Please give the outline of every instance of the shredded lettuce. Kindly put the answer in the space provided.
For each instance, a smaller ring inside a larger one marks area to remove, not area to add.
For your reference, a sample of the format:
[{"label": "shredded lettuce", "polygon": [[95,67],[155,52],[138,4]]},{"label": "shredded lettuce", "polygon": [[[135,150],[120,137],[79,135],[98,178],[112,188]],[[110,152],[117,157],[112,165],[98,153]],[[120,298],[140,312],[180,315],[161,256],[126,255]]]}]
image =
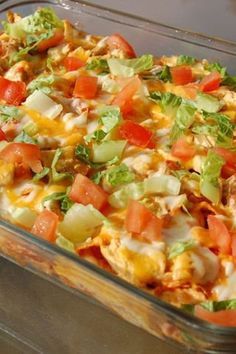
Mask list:
[{"label": "shredded lettuce", "polygon": [[178,242],[174,244],[173,245],[170,249],[168,257],[169,259],[173,259],[185,252],[195,247],[196,245],[196,244],[195,240],[194,240],[190,239],[192,240]]},{"label": "shredded lettuce", "polygon": [[111,160],[115,158],[120,159],[127,143],[127,141],[125,140],[112,140],[108,141],[104,141],[100,144],[94,143],[92,149],[92,154],[93,156],[92,161],[95,163],[106,163]]},{"label": "shredded lettuce", "polygon": [[40,180],[48,175],[50,171],[50,168],[46,167],[44,167],[42,171],[34,175],[33,180],[35,182],[39,181]]},{"label": "shredded lettuce", "polygon": [[136,182],[138,183],[133,182],[125,186],[111,194],[108,199],[110,205],[114,207],[115,208],[125,208],[128,204],[129,199],[138,200],[140,200],[144,195],[144,186],[143,182]]},{"label": "shredded lettuce", "polygon": [[21,115],[21,111],[17,108],[13,106],[1,105],[0,106],[0,123],[6,123],[13,120],[17,120],[19,119]]},{"label": "shredded lettuce", "polygon": [[101,126],[102,127],[91,134],[85,136],[85,141],[90,143],[93,139],[95,142],[99,142],[103,140],[120,122],[121,121],[120,108],[116,106],[103,106],[98,110],[99,118],[100,116],[99,122]]},{"label": "shredded lettuce", "polygon": [[38,133],[38,129],[39,129],[37,124],[35,122],[31,121],[29,122],[27,122],[23,127],[23,129],[28,136],[32,137]]},{"label": "shredded lettuce", "polygon": [[101,164],[96,164],[92,162],[92,153],[90,148],[86,146],[81,144],[77,146],[75,150],[75,155],[78,159],[84,163],[89,165],[91,167],[95,169],[99,169],[101,166]]},{"label": "shredded lettuce", "polygon": [[231,88],[229,89],[236,90],[236,76],[234,76],[226,75],[226,76],[223,81],[222,84],[225,85],[229,86]]},{"label": "shredded lettuce", "polygon": [[[218,301],[213,301],[207,300],[209,301],[202,302],[198,304],[208,311],[213,312],[215,312],[225,310],[231,310],[236,309],[236,299],[232,299],[228,300]],[[183,304],[181,307],[183,310],[189,313],[194,314],[195,306],[197,305],[189,304]]]},{"label": "shredded lettuce", "polygon": [[101,59],[95,58],[86,65],[86,69],[89,70],[93,70],[99,72],[100,74],[102,73],[104,74],[109,72],[109,68],[108,63],[106,59]]},{"label": "shredded lettuce", "polygon": [[198,109],[198,110],[202,110],[209,113],[213,113],[218,112],[221,107],[220,101],[215,97],[211,95],[200,92],[198,92],[195,103]]},{"label": "shredded lettuce", "polygon": [[29,16],[25,17],[18,21],[14,23],[8,23],[4,22],[3,24],[5,31],[9,36],[21,39],[22,38],[26,37],[26,35],[33,35],[33,34],[37,37],[39,34],[48,32],[56,28],[63,28],[63,21],[58,18],[58,17],[52,8],[39,8],[35,13]]},{"label": "shredded lettuce", "polygon": [[61,235],[56,239],[56,245],[70,252],[75,253],[75,245],[70,241]]},{"label": "shredded lettuce", "polygon": [[59,225],[59,232],[67,239],[75,243],[81,243],[85,241],[89,237],[93,235],[97,227],[102,226],[103,222],[104,222],[105,218],[100,212],[91,205],[85,205],[75,203],[71,207],[66,213],[63,221]]},{"label": "shredded lettuce", "polygon": [[192,105],[188,103],[182,102],[177,111],[175,121],[170,133],[170,138],[171,142],[173,142],[179,138],[182,134],[184,134],[187,129],[193,124],[194,120],[194,116],[197,109]]},{"label": "shredded lettuce", "polygon": [[25,207],[15,207],[11,214],[12,221],[13,219],[14,223],[16,223],[24,227],[30,228],[32,227],[37,216],[37,213],[29,208]]},{"label": "shredded lettuce", "polygon": [[181,65],[185,64],[192,65],[196,63],[196,59],[194,57],[186,55],[180,55],[179,57],[178,55],[177,61],[177,65]]},{"label": "shredded lettuce", "polygon": [[121,59],[111,58],[107,60],[108,65],[111,73],[116,76],[131,77],[137,74],[147,70],[151,69],[153,65],[153,56],[149,54],[145,54],[147,55],[142,55],[141,57],[133,59]]},{"label": "shredded lettuce", "polygon": [[40,90],[44,93],[46,94],[50,94],[52,92],[52,88],[50,87],[55,81],[55,77],[56,76],[52,75],[47,76],[41,75],[35,79],[30,82],[27,87],[27,91],[28,89],[29,93],[33,93],[36,90]]},{"label": "shredded lettuce", "polygon": [[218,72],[221,74],[222,78],[225,78],[227,75],[226,67],[224,67],[220,64],[216,62],[217,63],[210,63],[205,66],[205,69],[211,72],[217,71]]},{"label": "shredded lettuce", "polygon": [[26,101],[24,103],[25,106],[36,111],[40,113],[44,116],[50,119],[54,119],[55,118],[62,112],[63,108],[62,104],[58,104],[43,92],[39,90],[35,90],[31,95],[27,97]]},{"label": "shredded lettuce", "polygon": [[221,197],[221,190],[219,180],[221,169],[225,162],[223,158],[217,154],[211,151],[209,151],[205,161],[204,162],[202,168],[200,179],[200,190],[202,195],[203,195],[213,203],[217,205],[220,201]]},{"label": "shredded lettuce", "polygon": [[152,176],[146,179],[145,179],[144,183],[145,195],[148,194],[159,194],[159,193],[167,195],[178,195],[180,191],[181,184],[179,180],[179,179],[174,176],[170,175],[155,175],[157,176]]},{"label": "shredded lettuce", "polygon": [[14,142],[20,142],[32,144],[36,144],[37,142],[36,140],[31,137],[23,130],[20,134],[15,137]]},{"label": "shredded lettuce", "polygon": [[53,182],[59,182],[64,179],[69,178],[73,177],[72,176],[69,172],[61,173],[57,172],[56,168],[56,164],[57,164],[63,152],[59,147],[55,152],[53,160],[51,166],[51,177]]},{"label": "shredded lettuce", "polygon": [[129,183],[133,181],[134,179],[134,175],[125,164],[121,164],[121,165],[113,167],[112,167],[105,172],[105,179],[107,182],[109,184],[114,187],[120,185]]},{"label": "shredded lettuce", "polygon": [[165,82],[169,82],[167,81],[171,82],[171,75],[169,67],[166,64],[161,71],[156,74],[156,78]]},{"label": "shredded lettuce", "polygon": [[60,208],[63,213],[65,213],[71,208],[74,203],[68,196],[67,193],[61,192],[55,192],[45,197],[42,201],[43,207],[45,204],[45,202],[49,201],[53,202],[58,201],[60,204]]},{"label": "shredded lettuce", "polygon": [[[220,146],[223,146],[228,147],[232,142],[233,135],[235,126],[226,115],[219,113],[208,113],[210,114],[205,113],[204,116],[205,119],[210,122],[212,121],[217,129],[216,140],[216,144]],[[214,133],[213,129],[211,133]],[[211,134],[209,134],[213,136],[215,135]]]},{"label": "shredded lettuce", "polygon": [[163,93],[157,91],[150,93],[150,99],[155,102],[160,104],[163,113],[173,118],[175,117],[178,109],[182,102],[182,98],[173,94],[169,92]]}]

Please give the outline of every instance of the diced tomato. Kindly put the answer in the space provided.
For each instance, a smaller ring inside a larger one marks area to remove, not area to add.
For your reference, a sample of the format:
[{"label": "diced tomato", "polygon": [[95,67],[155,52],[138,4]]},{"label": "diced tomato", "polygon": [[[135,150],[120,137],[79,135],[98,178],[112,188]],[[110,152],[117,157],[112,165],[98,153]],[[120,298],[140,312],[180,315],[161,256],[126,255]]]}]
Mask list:
[{"label": "diced tomato", "polygon": [[139,78],[137,77],[133,77],[135,78],[130,79],[127,85],[123,87],[123,89],[118,93],[114,99],[113,98],[112,104],[115,105],[119,106],[123,114],[126,114],[132,109],[133,103],[132,99],[135,94],[139,89],[141,86],[141,82]]},{"label": "diced tomato", "polygon": [[40,53],[44,52],[48,49],[54,47],[58,45],[62,42],[64,38],[64,34],[62,30],[58,29],[60,30],[56,30],[52,37],[45,39],[42,40],[38,45],[37,49]]},{"label": "diced tomato", "polygon": [[88,99],[92,99],[96,97],[98,88],[98,81],[97,77],[83,76],[79,76],[76,81],[75,86],[73,93],[74,98],[75,97]]},{"label": "diced tomato", "polygon": [[64,59],[63,63],[67,71],[74,71],[84,66],[85,64],[85,62],[80,59],[76,57],[69,56]]},{"label": "diced tomato", "polygon": [[153,142],[152,137],[153,139],[153,134],[151,131],[135,122],[128,120],[127,120],[119,127],[120,136],[124,139],[128,140],[129,143],[136,146],[143,147],[148,147],[153,148]]},{"label": "diced tomato", "polygon": [[231,234],[232,241],[231,245],[232,249],[232,253],[233,257],[236,257],[236,233],[232,233],[234,234]]},{"label": "diced tomato", "polygon": [[216,147],[212,150],[216,153],[222,157],[228,165],[236,168],[236,153],[225,148],[220,147]]},{"label": "diced tomato", "polygon": [[219,219],[215,216],[213,215],[209,215],[207,219],[208,226],[209,230],[209,234],[211,238],[215,243],[217,247],[222,254],[231,254],[231,245],[232,239],[231,241],[231,236],[225,224]]},{"label": "diced tomato", "polygon": [[0,141],[8,140],[7,139],[5,133],[1,130],[3,129],[0,129]]},{"label": "diced tomato", "polygon": [[125,38],[120,35],[121,34],[116,33],[108,37],[107,42],[107,44],[110,50],[119,49],[123,51],[126,55],[127,57],[131,58],[135,58],[136,56],[135,52],[132,46],[127,42]]},{"label": "diced tomato", "polygon": [[15,168],[14,174],[14,178],[18,180],[18,181],[20,180],[31,179],[32,177],[32,173],[29,167],[23,163],[18,165]]},{"label": "diced tomato", "polygon": [[227,326],[234,327],[236,326],[236,310],[224,310],[213,312],[209,311],[205,309],[202,306],[198,305],[195,308],[195,315],[203,320],[207,321],[211,323],[223,326]]},{"label": "diced tomato", "polygon": [[44,211],[40,213],[37,217],[33,226],[31,230],[32,233],[50,242],[54,242],[56,238],[56,233],[58,222],[58,215],[53,212],[48,210],[44,210]]},{"label": "diced tomato", "polygon": [[186,161],[192,158],[196,153],[196,147],[187,142],[184,138],[181,138],[177,140],[172,146],[171,152],[173,156],[181,159],[182,160],[186,160]]},{"label": "diced tomato", "polygon": [[162,220],[158,218],[147,208],[143,205],[137,201],[131,200],[129,203],[126,215],[125,222],[125,227],[128,232],[139,235],[146,240],[152,241],[160,239],[161,235],[162,224]]},{"label": "diced tomato", "polygon": [[190,66],[185,65],[182,65],[178,66],[170,68],[170,70],[172,78],[173,83],[177,85],[185,85],[192,82],[194,78],[193,77],[192,70]]},{"label": "diced tomato", "polygon": [[219,87],[222,79],[220,73],[216,71],[213,72],[203,78],[200,83],[199,87],[201,91],[205,92],[214,91],[212,90],[217,90]]},{"label": "diced tomato", "polygon": [[26,86],[24,82],[18,81],[13,81],[0,77],[0,99],[4,100],[7,103],[13,105],[18,105],[25,99],[26,95]]},{"label": "diced tomato", "polygon": [[222,168],[221,172],[221,176],[224,178],[228,178],[231,176],[236,173],[236,153],[227,149],[219,147],[216,147],[212,150],[216,153],[222,157],[225,161],[225,163]]},{"label": "diced tomato", "polygon": [[93,182],[87,177],[81,174],[77,174],[69,194],[70,199],[75,202],[80,203],[84,205],[92,204],[96,209],[101,210],[107,203],[107,194],[101,187],[97,185]]},{"label": "diced tomato", "polygon": [[22,163],[25,167],[29,167],[31,168],[33,172],[38,173],[42,170],[41,157],[41,153],[39,148],[37,145],[24,143],[9,143],[4,149],[0,151],[0,159],[1,159],[7,162],[11,162],[17,165],[22,165]]}]

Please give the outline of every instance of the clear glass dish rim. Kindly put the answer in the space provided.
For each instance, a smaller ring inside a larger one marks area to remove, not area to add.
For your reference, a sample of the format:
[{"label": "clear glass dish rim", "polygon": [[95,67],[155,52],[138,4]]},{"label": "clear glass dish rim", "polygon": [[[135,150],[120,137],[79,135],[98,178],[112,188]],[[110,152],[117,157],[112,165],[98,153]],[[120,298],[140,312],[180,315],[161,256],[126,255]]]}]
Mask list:
[{"label": "clear glass dish rim", "polygon": [[[55,253],[68,259],[75,263],[82,268],[104,280],[109,282],[143,301],[147,302],[155,308],[171,317],[175,316],[178,321],[184,325],[188,325],[193,329],[199,332],[206,332],[228,337],[235,336],[236,332],[236,328],[232,327],[217,326],[213,324],[203,321],[192,315],[187,313],[180,309],[152,295],[105,270],[61,248],[42,239],[38,238],[34,235],[12,224],[0,219],[0,227],[12,233],[19,238],[51,253]],[[156,32],[164,36],[170,36],[183,42],[182,35],[188,37],[187,41],[202,46],[201,41],[211,43],[203,46],[231,54],[236,55],[236,42],[232,42],[221,39],[206,36],[202,34],[187,31],[177,28],[165,25],[140,17],[124,13],[97,5],[91,4],[85,1],[76,0],[76,1],[64,0],[39,0],[40,3],[44,3],[50,5],[59,6],[66,9],[67,5],[74,6],[81,6],[80,12],[89,14],[95,16],[104,17],[110,20],[112,15],[121,17],[124,24],[129,25],[129,23],[124,21],[130,19],[145,24],[145,27],[139,26],[145,30],[149,31],[148,25],[156,27]],[[20,1],[14,0],[3,0],[0,4],[0,13],[10,10],[15,6],[37,4],[38,2],[34,0],[24,0]],[[212,43],[217,44],[220,49],[213,47]],[[229,52],[227,48],[232,48],[235,52]],[[4,4],[8,5],[2,8]]]}]

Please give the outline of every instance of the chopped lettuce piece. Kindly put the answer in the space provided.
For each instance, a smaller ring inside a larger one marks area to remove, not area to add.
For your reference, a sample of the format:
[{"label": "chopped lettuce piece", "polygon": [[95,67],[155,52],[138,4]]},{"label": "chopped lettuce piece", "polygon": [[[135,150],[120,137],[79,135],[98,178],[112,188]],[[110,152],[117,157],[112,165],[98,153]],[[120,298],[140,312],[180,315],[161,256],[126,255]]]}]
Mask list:
[{"label": "chopped lettuce piece", "polygon": [[125,208],[128,204],[129,199],[140,200],[144,195],[144,186],[143,182],[139,182],[135,183],[134,182],[127,185],[116,191],[109,196],[108,200],[111,206],[115,208]]},{"label": "chopped lettuce piece", "polygon": [[50,171],[50,168],[46,167],[44,167],[42,171],[34,175],[33,180],[35,182],[36,182],[42,179],[48,175]]},{"label": "chopped lettuce piece", "polygon": [[50,119],[54,119],[62,112],[63,108],[62,104],[58,104],[49,97],[46,94],[39,90],[35,90],[30,96],[29,95],[24,103],[26,107],[36,111],[40,113],[44,116]]},{"label": "chopped lettuce piece", "polygon": [[166,195],[178,195],[180,191],[181,184],[178,178],[174,176],[170,175],[155,175],[157,176],[152,176],[146,179],[145,179],[144,183],[145,195],[148,194],[158,194],[160,193]]},{"label": "chopped lettuce piece", "polygon": [[6,123],[12,120],[18,120],[21,116],[21,111],[17,108],[13,106],[1,105],[0,106],[0,123]]},{"label": "chopped lettuce piece", "polygon": [[119,107],[115,106],[102,106],[98,111],[99,117],[100,115],[100,119],[99,121],[102,126],[102,128],[95,131],[91,134],[85,136],[85,142],[89,142],[93,140],[96,142],[99,142],[103,140],[107,135],[109,133],[120,123],[121,119],[120,111]]},{"label": "chopped lettuce piece", "polygon": [[192,125],[194,121],[194,117],[196,110],[196,108],[192,105],[183,101],[179,107],[176,113],[176,116],[175,121],[170,133],[170,138],[171,142],[173,142],[179,138],[182,134],[184,134],[187,129]]},{"label": "chopped lettuce piece", "polygon": [[31,209],[27,207],[16,207],[11,214],[11,219],[12,219],[14,223],[18,224],[24,227],[31,228],[33,225],[37,216],[37,213]]},{"label": "chopped lettuce piece", "polygon": [[111,58],[107,60],[107,61],[110,71],[113,75],[127,77],[131,77],[137,74],[147,70],[151,69],[153,65],[153,56],[149,54],[145,55],[142,55],[141,57],[133,59],[121,59]]},{"label": "chopped lettuce piece", "polygon": [[220,64],[216,62],[217,63],[210,63],[205,66],[205,69],[211,72],[217,71],[218,72],[221,74],[222,78],[226,78],[225,77],[227,74],[226,67],[224,67]]},{"label": "chopped lettuce piece", "polygon": [[185,64],[192,65],[196,63],[196,59],[194,57],[186,55],[180,55],[179,57],[178,55],[177,61],[177,65],[183,65]]},{"label": "chopped lettuce piece", "polygon": [[109,72],[109,68],[108,63],[106,59],[102,59],[97,58],[93,59],[86,65],[86,69],[88,70],[92,70],[97,71],[100,73],[105,73]]},{"label": "chopped lettuce piece", "polygon": [[22,39],[28,34],[36,34],[38,35],[44,32],[47,32],[53,29],[58,28],[63,28],[63,21],[58,18],[58,17],[52,8],[39,8],[34,14],[27,16],[14,23],[8,23],[4,22],[3,25],[6,33],[11,37]]},{"label": "chopped lettuce piece", "polygon": [[14,142],[22,142],[32,144],[36,144],[36,140],[31,137],[23,130],[19,135],[18,134],[14,140]]},{"label": "chopped lettuce piece", "polygon": [[99,144],[95,143],[94,142],[92,150],[93,156],[92,161],[96,163],[106,163],[116,157],[120,159],[127,143],[127,141],[125,140],[111,140],[109,141],[105,141]]},{"label": "chopped lettuce piece", "polygon": [[157,79],[158,77],[158,79],[163,81],[165,82],[169,82],[167,81],[171,82],[171,75],[169,67],[166,65],[165,65],[162,70],[155,75]]},{"label": "chopped lettuce piece", "polygon": [[[224,146],[227,147],[232,144],[232,140],[235,126],[231,121],[228,116],[225,115],[220,113],[205,113],[204,116],[205,119],[210,122],[212,121],[214,125],[213,128],[214,126],[217,130],[216,139],[216,144],[220,146]],[[210,135],[214,136],[214,131],[212,130]]]},{"label": "chopped lettuce piece", "polygon": [[75,247],[73,243],[73,242],[70,241],[61,235],[56,239],[56,245],[70,252],[75,253]]},{"label": "chopped lettuce piece", "polygon": [[58,201],[60,204],[60,208],[63,213],[65,213],[71,208],[74,203],[68,196],[67,193],[61,192],[55,192],[45,197],[42,202],[43,206],[45,205],[45,202],[49,201],[53,202]]},{"label": "chopped lettuce piece", "polygon": [[226,75],[226,76],[223,81],[222,84],[225,85],[229,86],[231,88],[229,89],[236,90],[236,76],[234,76]]},{"label": "chopped lettuce piece", "polygon": [[200,303],[200,305],[204,308],[209,311],[214,312],[225,310],[236,309],[236,299],[229,299],[231,300],[215,301],[208,301]]},{"label": "chopped lettuce piece", "polygon": [[28,93],[32,93],[36,90],[40,90],[44,93],[46,94],[50,94],[52,91],[51,87],[50,87],[55,81],[55,76],[53,75],[46,76],[42,75],[40,76],[39,76],[28,84],[27,89],[30,92]]},{"label": "chopped lettuce piece", "polygon": [[196,245],[196,241],[191,239],[192,240],[178,242],[174,244],[173,245],[170,249],[168,258],[171,259],[173,259],[185,252],[195,247]]},{"label": "chopped lettuce piece", "polygon": [[175,117],[178,109],[182,102],[182,98],[180,96],[176,96],[176,95],[169,92],[163,93],[161,93],[157,91],[150,93],[150,99],[155,102],[160,104],[160,105],[162,109],[163,113],[173,118]]},{"label": "chopped lettuce piece", "polygon": [[206,159],[203,164],[201,173],[200,182],[200,190],[202,195],[203,195],[213,203],[217,205],[220,201],[221,197],[221,190],[219,180],[221,169],[225,162],[223,158],[217,154],[211,151],[209,151]]},{"label": "chopped lettuce piece", "polygon": [[56,168],[56,164],[57,164],[63,152],[59,147],[55,152],[53,160],[51,166],[51,173],[52,181],[54,182],[58,182],[62,180],[67,178],[71,178],[72,176],[69,172],[61,173],[57,172]]},{"label": "chopped lettuce piece", "polygon": [[97,227],[102,226],[103,222],[105,218],[100,212],[91,205],[84,205],[75,203],[66,213],[63,221],[59,225],[59,232],[67,239],[68,239],[74,243],[80,243],[84,242],[87,238],[92,236],[96,230]]},{"label": "chopped lettuce piece", "polygon": [[104,175],[107,182],[107,183],[114,187],[120,185],[129,183],[133,181],[134,179],[134,175],[125,164],[121,164],[121,165],[113,167],[112,167],[106,171]]},{"label": "chopped lettuce piece", "polygon": [[27,122],[23,127],[24,132],[29,136],[32,137],[38,133],[38,126],[35,122],[31,121],[29,122]]},{"label": "chopped lettuce piece", "polygon": [[198,109],[198,110],[202,110],[206,112],[213,113],[218,112],[221,106],[220,101],[215,97],[211,95],[200,92],[197,94],[196,101],[196,105]]}]

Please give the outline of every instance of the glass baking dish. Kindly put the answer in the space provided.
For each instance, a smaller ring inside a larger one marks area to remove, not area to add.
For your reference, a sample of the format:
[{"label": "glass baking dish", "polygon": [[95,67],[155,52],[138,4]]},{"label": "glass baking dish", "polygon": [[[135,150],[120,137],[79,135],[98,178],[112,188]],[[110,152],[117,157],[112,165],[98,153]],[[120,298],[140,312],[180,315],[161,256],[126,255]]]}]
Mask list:
[{"label": "glass baking dish", "polygon": [[[235,353],[236,337],[236,329],[215,326],[202,321],[150,295],[142,290],[80,258],[42,240],[0,219],[0,252],[2,256],[44,277],[69,289],[85,294],[88,299],[94,299],[126,320],[156,336],[168,342],[175,343],[189,350],[194,349],[202,353]],[[157,55],[183,54],[220,62],[228,67],[229,71],[233,71],[233,67],[236,62],[236,43],[228,42],[166,26],[143,19],[102,8],[78,1],[61,0],[29,1],[6,0],[0,3],[0,19],[4,18],[7,10],[13,10],[23,15],[31,13],[39,6],[52,6],[60,17],[69,19],[78,27],[88,32],[105,35],[116,32],[121,32],[132,43],[139,53],[150,53]]]}]

